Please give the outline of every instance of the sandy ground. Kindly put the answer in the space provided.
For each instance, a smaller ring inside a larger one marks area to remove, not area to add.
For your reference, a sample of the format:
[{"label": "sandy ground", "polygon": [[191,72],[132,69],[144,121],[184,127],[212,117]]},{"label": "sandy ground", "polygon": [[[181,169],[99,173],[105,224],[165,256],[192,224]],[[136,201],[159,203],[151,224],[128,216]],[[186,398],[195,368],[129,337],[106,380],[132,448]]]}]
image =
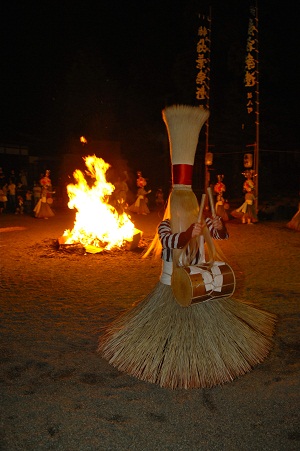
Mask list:
[{"label": "sandy ground", "polygon": [[[150,291],[156,283],[160,272],[160,264],[141,258],[142,246],[134,251],[115,251],[110,254],[94,254],[58,252],[53,245],[66,228],[73,228],[74,212],[58,210],[55,217],[48,220],[37,220],[28,216],[2,215],[0,219],[1,275],[0,410],[1,414],[0,451],[28,450],[32,451],[55,450],[170,450],[283,451],[300,449],[299,408],[299,362],[300,234],[285,227],[286,221],[266,221],[250,226],[231,220],[228,224],[230,240],[220,244],[238,279],[235,297],[250,301],[278,315],[274,349],[267,360],[248,374],[228,384],[210,389],[170,390],[141,381],[117,371],[96,353],[97,343],[102,327]],[[155,211],[148,216],[133,216],[133,220],[144,233],[141,245],[146,245],[153,235],[159,218]]]}]

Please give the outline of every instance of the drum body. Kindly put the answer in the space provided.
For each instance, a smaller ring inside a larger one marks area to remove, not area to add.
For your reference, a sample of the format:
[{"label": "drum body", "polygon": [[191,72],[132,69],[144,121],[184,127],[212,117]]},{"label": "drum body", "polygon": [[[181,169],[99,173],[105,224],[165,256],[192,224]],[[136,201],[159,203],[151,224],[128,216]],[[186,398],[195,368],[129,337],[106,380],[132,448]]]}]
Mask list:
[{"label": "drum body", "polygon": [[214,262],[213,265],[205,264],[174,268],[172,276],[172,289],[177,302],[184,307],[222,297],[228,297],[232,295],[235,289],[235,276],[231,267],[227,264],[223,262]]}]

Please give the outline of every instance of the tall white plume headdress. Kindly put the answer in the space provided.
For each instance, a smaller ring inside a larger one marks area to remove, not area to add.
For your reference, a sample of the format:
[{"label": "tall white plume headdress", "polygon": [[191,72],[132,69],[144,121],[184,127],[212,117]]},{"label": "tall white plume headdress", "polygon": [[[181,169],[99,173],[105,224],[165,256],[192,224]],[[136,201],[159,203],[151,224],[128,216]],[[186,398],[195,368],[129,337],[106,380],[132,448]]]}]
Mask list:
[{"label": "tall white plume headdress", "polygon": [[209,111],[201,107],[182,105],[174,105],[166,108],[161,112],[167,129],[170,148],[170,155],[172,166],[172,182],[173,188],[190,188],[192,184],[192,178],[195,156],[200,132],[203,125],[209,116]]}]

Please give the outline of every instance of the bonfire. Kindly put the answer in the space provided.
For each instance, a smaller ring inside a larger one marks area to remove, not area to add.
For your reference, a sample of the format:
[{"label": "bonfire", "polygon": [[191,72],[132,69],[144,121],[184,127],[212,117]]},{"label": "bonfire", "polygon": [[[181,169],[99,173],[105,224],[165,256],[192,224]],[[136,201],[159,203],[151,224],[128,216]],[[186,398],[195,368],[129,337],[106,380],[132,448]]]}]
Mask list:
[{"label": "bonfire", "polygon": [[109,199],[115,188],[114,185],[106,180],[106,172],[111,166],[101,158],[94,156],[83,157],[87,168],[85,174],[77,168],[73,174],[76,183],[67,185],[67,191],[69,199],[68,206],[71,209],[76,209],[76,213],[74,225],[72,230],[68,229],[64,231],[63,235],[60,240],[60,244],[82,244],[89,252],[100,252],[104,250],[111,250],[117,248],[122,248],[127,243],[133,242],[135,236],[141,236],[141,232],[136,229],[129,216],[124,212],[120,214],[113,206],[109,204]]}]

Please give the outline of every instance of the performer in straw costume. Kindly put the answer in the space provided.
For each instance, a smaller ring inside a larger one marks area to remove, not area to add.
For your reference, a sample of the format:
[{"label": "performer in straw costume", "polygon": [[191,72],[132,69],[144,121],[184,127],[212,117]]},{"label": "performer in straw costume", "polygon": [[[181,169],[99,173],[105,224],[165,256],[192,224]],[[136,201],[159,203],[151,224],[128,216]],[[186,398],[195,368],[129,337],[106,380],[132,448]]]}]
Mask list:
[{"label": "performer in straw costume", "polygon": [[225,200],[223,195],[226,191],[226,187],[224,183],[223,184],[224,175],[217,175],[218,181],[214,186],[214,190],[217,196],[216,202],[216,206],[215,207],[217,215],[221,217],[223,221],[228,221],[229,219],[225,206],[228,204]]},{"label": "performer in straw costume", "polygon": [[139,170],[137,173],[138,177],[136,182],[138,188],[136,201],[132,205],[128,207],[128,211],[133,212],[139,214],[146,215],[150,213],[150,211],[147,204],[148,204],[148,200],[147,195],[151,193],[151,191],[152,190],[146,191],[145,186],[146,188],[147,183],[146,179],[142,176],[142,174]]},{"label": "performer in straw costume", "polygon": [[[296,231],[300,231],[300,201],[298,204],[298,210],[294,215],[291,220],[287,223],[287,227]],[[299,194],[300,196],[300,193]]]},{"label": "performer in straw costume", "polygon": [[157,233],[145,256],[152,254],[162,256],[162,273],[159,281],[151,293],[108,326],[99,341],[99,350],[104,358],[116,368],[140,379],[169,388],[190,388],[211,387],[231,381],[235,378],[251,370],[253,366],[263,361],[272,346],[272,337],[275,320],[273,315],[227,297],[215,297],[210,300],[183,307],[175,296],[174,274],[189,265],[205,261],[204,240],[208,249],[209,258],[211,266],[217,257],[211,238],[227,238],[227,231],[221,220],[216,217],[201,221],[201,213],[204,203],[199,207],[196,197],[192,190],[192,172],[199,133],[210,113],[198,107],[176,105],[166,108],[162,114],[168,131],[172,166],[172,187],[163,221],[159,226]]},{"label": "performer in straw costume", "polygon": [[245,200],[243,204],[237,209],[232,211],[231,215],[236,218],[241,218],[243,224],[250,224],[257,223],[258,219],[256,211],[255,202],[256,197],[255,194],[255,186],[253,180],[252,180],[255,175],[253,170],[247,170],[242,174],[247,178],[243,185],[243,189],[245,193]]},{"label": "performer in straw costume", "polygon": [[40,182],[41,188],[41,196],[39,200],[35,206],[33,211],[36,218],[43,219],[47,219],[51,217],[56,216],[50,206],[53,202],[52,193],[53,195],[52,187],[52,183],[50,177],[50,171],[46,170],[45,176],[41,178]]}]

